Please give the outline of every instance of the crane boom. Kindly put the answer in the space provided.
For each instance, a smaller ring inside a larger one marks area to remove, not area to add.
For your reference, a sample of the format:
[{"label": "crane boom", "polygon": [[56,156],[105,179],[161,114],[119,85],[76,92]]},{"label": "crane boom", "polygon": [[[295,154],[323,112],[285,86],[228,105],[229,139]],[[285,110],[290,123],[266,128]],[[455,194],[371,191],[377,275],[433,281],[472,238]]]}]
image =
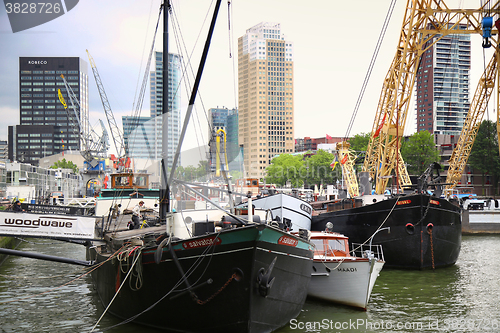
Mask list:
[{"label": "crane boom", "polygon": [[[479,9],[454,9],[448,8],[444,1],[432,0],[408,0],[396,54],[384,81],[381,95],[379,101],[363,168],[376,182],[376,192],[380,194],[384,192],[389,178],[393,170],[398,169],[399,177],[407,175],[399,152],[400,142],[403,135],[409,106],[421,55],[443,37],[450,34],[470,34],[483,32],[482,18],[489,13],[499,13],[499,1],[485,1]],[[495,35],[496,31],[490,33]],[[406,180],[402,180],[403,185]]]},{"label": "crane boom", "polygon": [[[82,124],[88,124],[89,122],[87,115],[79,111],[81,110],[81,106],[71,87],[67,82],[63,74],[59,75],[62,79],[67,92],[73,111],[73,117],[68,110],[68,118],[70,121],[73,128],[73,132],[79,136],[82,144],[81,153],[85,160],[93,166],[97,164],[95,158],[102,155],[106,155],[108,147],[107,140],[107,133],[103,132],[103,136],[99,137],[93,129],[88,126],[89,130],[88,131],[84,131]],[[60,89],[58,89],[58,96],[61,103],[66,110],[68,107]]]},{"label": "crane boom", "polygon": [[121,132],[117,124],[112,111],[106,94],[101,79],[94,61],[90,54],[88,50],[86,50],[91,66],[100,96],[103,106],[108,123],[115,148],[118,156],[121,156],[128,153],[127,152],[123,142],[123,137]]},{"label": "crane boom", "polygon": [[456,146],[453,151],[449,161],[449,167],[446,182],[445,194],[449,196],[461,178],[467,162],[484,114],[486,110],[489,100],[493,91],[498,70],[498,52],[495,52],[491,60],[480,78],[476,91]]},{"label": "crane boom", "polygon": [[359,188],[354,168],[354,157],[350,149],[350,144],[347,142],[339,142],[336,147],[338,152],[338,160],[340,163],[342,170],[343,177],[346,183],[348,192],[351,198],[359,196]]}]

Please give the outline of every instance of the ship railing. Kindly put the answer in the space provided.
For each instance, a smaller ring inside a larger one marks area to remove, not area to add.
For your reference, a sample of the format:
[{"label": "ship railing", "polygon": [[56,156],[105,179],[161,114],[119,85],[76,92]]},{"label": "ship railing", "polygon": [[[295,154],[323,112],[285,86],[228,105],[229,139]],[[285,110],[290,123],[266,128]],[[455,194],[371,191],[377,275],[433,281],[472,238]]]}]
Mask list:
[{"label": "ship railing", "polygon": [[384,254],[383,255],[382,245],[374,245],[354,243],[351,243],[352,250],[351,251],[351,255],[353,256],[372,259],[372,258],[376,258],[380,260],[385,261]]},{"label": "ship railing", "polygon": [[96,203],[96,199],[93,197],[88,197],[84,198],[69,198],[65,200],[67,202],[62,202],[58,200],[56,202],[57,205],[64,206],[76,206],[84,208],[90,207],[94,207]]}]

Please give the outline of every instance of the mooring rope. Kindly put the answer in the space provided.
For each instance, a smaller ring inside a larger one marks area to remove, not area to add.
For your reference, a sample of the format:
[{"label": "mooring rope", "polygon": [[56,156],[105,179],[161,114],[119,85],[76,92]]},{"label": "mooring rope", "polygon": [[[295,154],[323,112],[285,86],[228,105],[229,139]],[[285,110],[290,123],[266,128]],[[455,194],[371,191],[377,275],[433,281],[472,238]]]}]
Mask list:
[{"label": "mooring rope", "polygon": [[133,268],[140,257],[140,255],[138,255],[135,259],[132,265],[130,270],[128,272],[123,281],[120,285],[118,289],[110,302],[92,329],[91,332],[92,333],[100,322],[106,313],[119,293],[121,289],[125,283],[128,277],[131,273]]},{"label": "mooring rope", "polygon": [[111,256],[107,259],[101,263],[97,265],[91,267],[92,269],[85,273],[61,285],[56,287],[37,294],[31,295],[25,297],[19,298],[13,300],[5,301],[1,301],[0,304],[5,304],[20,301],[38,296],[48,293],[61,288],[82,278],[93,272],[95,270],[99,268],[108,261],[114,258],[121,249],[117,251]]}]

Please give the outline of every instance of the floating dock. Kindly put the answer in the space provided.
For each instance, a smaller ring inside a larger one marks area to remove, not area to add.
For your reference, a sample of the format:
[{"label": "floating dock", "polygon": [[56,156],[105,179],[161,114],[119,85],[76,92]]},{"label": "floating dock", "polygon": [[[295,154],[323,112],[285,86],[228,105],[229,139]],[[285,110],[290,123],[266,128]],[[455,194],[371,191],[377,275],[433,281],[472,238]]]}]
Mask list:
[{"label": "floating dock", "polygon": [[500,234],[500,210],[463,210],[462,215],[462,234]]}]

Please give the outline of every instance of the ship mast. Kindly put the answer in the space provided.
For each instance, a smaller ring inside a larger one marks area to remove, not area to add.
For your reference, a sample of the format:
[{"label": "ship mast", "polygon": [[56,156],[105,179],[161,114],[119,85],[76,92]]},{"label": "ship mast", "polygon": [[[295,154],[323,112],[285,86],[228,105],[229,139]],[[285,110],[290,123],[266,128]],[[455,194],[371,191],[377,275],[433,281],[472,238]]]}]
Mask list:
[{"label": "ship mast", "polygon": [[168,53],[168,14],[170,7],[170,0],[165,0],[163,4],[163,55],[162,78],[163,82],[162,99],[162,120],[163,124],[162,129],[162,149],[161,172],[160,205],[159,211],[160,215],[160,222],[166,222],[166,215],[170,208],[170,192],[169,185],[167,181],[168,155],[168,114],[169,110],[168,81],[168,72],[169,68]]},{"label": "ship mast", "polygon": [[163,58],[163,100],[162,104],[163,120],[162,141],[163,145],[162,150],[162,163],[161,168],[162,188],[160,192],[160,217],[161,221],[166,221],[166,214],[169,210],[169,186],[172,182],[180,155],[180,151],[186,132],[189,121],[194,105],[201,78],[206,61],[219,9],[221,4],[221,0],[217,0],[206,40],[200,62],[190,97],[188,106],[184,120],[183,125],[170,171],[170,175],[167,181],[168,138],[167,134],[168,124],[167,120],[168,118],[168,91],[168,27],[167,13],[170,6],[169,0],[166,0],[167,7],[164,10],[164,27]]}]

